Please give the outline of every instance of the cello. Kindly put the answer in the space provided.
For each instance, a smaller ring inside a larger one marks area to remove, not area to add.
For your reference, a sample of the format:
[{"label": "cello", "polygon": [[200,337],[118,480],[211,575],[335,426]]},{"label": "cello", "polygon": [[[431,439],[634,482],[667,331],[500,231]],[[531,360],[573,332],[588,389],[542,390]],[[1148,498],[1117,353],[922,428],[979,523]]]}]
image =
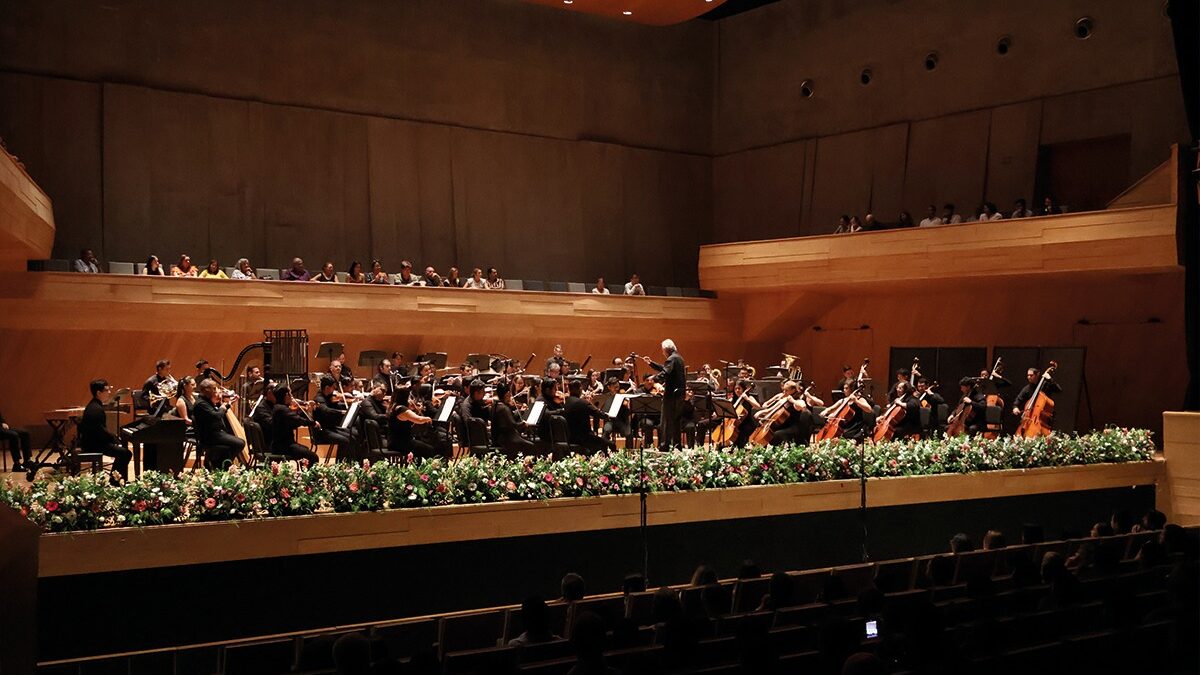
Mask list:
[{"label": "cello", "polygon": [[748,413],[748,408],[742,405],[742,401],[750,394],[753,384],[735,400],[733,407],[738,414],[737,418],[726,418],[711,433],[711,441],[718,445],[730,445],[737,442],[738,435],[738,426],[745,418]]},{"label": "cello", "polygon": [[[966,432],[966,424],[974,417],[974,408],[965,400],[961,400],[947,419],[946,436],[951,437],[962,435]],[[991,379],[997,375],[1002,363],[1001,357],[997,357],[994,367],[987,378],[975,378],[966,398],[970,398],[984,379]]]},{"label": "cello", "polygon": [[910,372],[908,388],[894,399],[877,421],[872,436],[872,441],[876,443],[892,439],[898,426],[904,419],[907,413],[907,407],[903,400],[912,395],[912,384],[920,377],[919,364],[919,357],[914,357]]},{"label": "cello", "polygon": [[[748,440],[752,445],[767,446],[772,442],[774,429],[778,428],[792,415],[787,404],[795,400],[784,392],[777,395],[778,398],[765,403],[762,409],[754,413],[756,421],[760,423],[759,427],[752,433]],[[811,384],[801,392],[796,399],[803,400],[811,388]]]},{"label": "cello", "polygon": [[1054,408],[1054,402],[1044,390],[1044,386],[1058,366],[1054,360],[1050,364],[1043,373],[1030,398],[1025,405],[1020,422],[1015,433],[1017,437],[1032,438],[1050,435]]},{"label": "cello", "polygon": [[865,358],[856,377],[856,388],[852,393],[827,408],[824,414],[825,423],[814,437],[813,441],[831,440],[839,438],[845,433],[845,428],[854,414],[851,404],[863,390],[869,379],[866,374],[866,369],[869,363],[869,358]]}]

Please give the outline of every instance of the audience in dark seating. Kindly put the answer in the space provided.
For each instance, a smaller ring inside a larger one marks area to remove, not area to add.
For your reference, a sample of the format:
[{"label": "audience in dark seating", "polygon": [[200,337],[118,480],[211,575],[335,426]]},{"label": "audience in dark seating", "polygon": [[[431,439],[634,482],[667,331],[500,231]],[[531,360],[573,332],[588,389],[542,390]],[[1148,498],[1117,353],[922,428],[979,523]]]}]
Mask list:
[{"label": "audience in dark seating", "polygon": [[570,602],[581,600],[585,597],[585,585],[584,580],[579,574],[571,572],[564,575],[561,581],[561,598],[563,601]]},{"label": "audience in dark seating", "polygon": [[546,602],[539,596],[531,596],[522,603],[520,617],[525,630],[519,635],[508,642],[509,646],[522,646],[547,642],[561,638],[554,634],[550,626],[550,617]]},{"label": "audience in dark seating", "polygon": [[957,533],[950,539],[950,551],[953,553],[965,553],[975,550],[974,544],[968,535],[961,533]]},{"label": "audience in dark seating", "polygon": [[337,675],[368,675],[371,671],[371,661],[370,644],[368,640],[362,633],[354,632],[341,636],[333,645],[333,659]]}]

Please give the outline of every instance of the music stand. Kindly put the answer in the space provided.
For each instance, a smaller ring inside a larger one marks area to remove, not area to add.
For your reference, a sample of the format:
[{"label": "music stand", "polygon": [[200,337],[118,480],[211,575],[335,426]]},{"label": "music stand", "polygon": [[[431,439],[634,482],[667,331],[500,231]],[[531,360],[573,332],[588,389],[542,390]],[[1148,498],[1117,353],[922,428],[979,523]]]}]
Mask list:
[{"label": "music stand", "polygon": [[373,370],[384,360],[388,358],[388,353],[383,350],[365,350],[360,352],[358,361],[358,365],[364,367],[368,367]]},{"label": "music stand", "polygon": [[448,360],[446,352],[431,352],[421,355],[419,360],[425,362],[432,363],[435,369],[439,370],[445,368]]},{"label": "music stand", "polygon": [[336,357],[344,353],[344,347],[343,343],[337,342],[321,342],[317,352],[317,358],[325,358],[331,363]]},{"label": "music stand", "polygon": [[490,369],[491,363],[491,354],[472,353],[467,355],[465,361],[478,371],[485,371]]},{"label": "music stand", "polygon": [[738,415],[732,401],[718,398],[710,398],[709,401],[716,416],[719,420],[730,419],[736,419]]}]

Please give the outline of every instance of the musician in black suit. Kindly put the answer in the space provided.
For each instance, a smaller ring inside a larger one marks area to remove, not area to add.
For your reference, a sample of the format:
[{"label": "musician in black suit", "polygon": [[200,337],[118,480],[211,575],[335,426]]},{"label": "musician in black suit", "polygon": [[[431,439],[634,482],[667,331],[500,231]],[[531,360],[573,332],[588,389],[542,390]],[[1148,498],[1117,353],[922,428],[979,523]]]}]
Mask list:
[{"label": "musician in black suit", "polygon": [[512,396],[510,385],[506,382],[501,381],[495,388],[495,401],[492,406],[491,415],[492,422],[491,431],[492,445],[502,448],[510,455],[521,453],[527,455],[533,454],[535,447],[534,443],[523,437],[519,431],[527,426],[514,412],[515,406]]},{"label": "musician in black suit", "polygon": [[18,428],[14,430],[5,420],[2,413],[0,413],[0,440],[7,440],[13,461],[12,472],[24,472],[32,459],[30,434],[25,430]]},{"label": "musician in black suit", "polygon": [[557,402],[559,394],[557,380],[545,378],[540,383],[540,389],[541,393],[539,398],[543,403],[543,411],[537,423],[539,438],[543,443],[550,443],[552,439],[550,415],[562,415],[563,405]]},{"label": "musician in black suit", "polygon": [[567,423],[568,440],[570,444],[582,447],[587,453],[592,454],[606,449],[615,451],[616,447],[613,443],[593,434],[591,430],[591,420],[595,419],[604,420],[607,416],[593,405],[581,398],[582,392],[582,383],[578,380],[571,380],[568,385],[569,396],[565,400],[563,413]]},{"label": "musician in black suit", "polygon": [[[1014,401],[1012,412],[1018,417],[1022,415],[1026,405],[1033,396],[1034,391],[1036,390],[1041,373],[1037,368],[1029,368],[1026,375],[1027,383],[1021,390]],[[1046,378],[1046,381],[1042,388],[1043,392],[1053,399],[1053,395],[1062,391],[1061,387],[1051,378]]]},{"label": "musician in black suit", "polygon": [[209,469],[224,469],[245,449],[245,442],[231,433],[227,424],[226,415],[229,406],[220,403],[220,394],[216,382],[211,379],[204,379],[198,386],[200,396],[195,403],[193,423],[198,449],[204,456],[205,467]]},{"label": "musician in black suit", "polygon": [[119,484],[127,478],[128,466],[133,454],[119,442],[116,436],[107,429],[107,421],[104,405],[110,395],[111,387],[104,378],[90,382],[91,399],[85,408],[78,425],[78,440],[81,451],[88,453],[99,453],[114,458],[110,479],[113,484]]},{"label": "musician in black suit", "polygon": [[485,385],[481,379],[472,379],[467,388],[467,394],[457,403],[457,411],[459,419],[459,431],[460,445],[475,445],[486,444],[487,439],[470,439],[469,426],[472,423],[486,427],[486,421],[491,418],[492,413],[484,401],[485,391]]},{"label": "musician in black suit", "polygon": [[938,431],[938,420],[937,413],[938,407],[945,403],[944,398],[929,388],[929,380],[923,376],[918,376],[916,383],[916,388],[914,396],[918,402],[919,409],[929,409],[929,416],[928,427],[921,431],[927,438]]},{"label": "musician in black suit", "polygon": [[137,408],[150,411],[154,416],[161,416],[170,406],[169,401],[163,400],[151,407],[151,394],[159,396],[161,382],[173,380],[171,373],[171,361],[167,359],[161,359],[156,362],[156,372],[145,381],[136,402]]},{"label": "musician in black suit", "polygon": [[960,391],[962,395],[961,402],[969,406],[961,413],[968,416],[965,425],[965,431],[969,434],[975,434],[982,433],[986,428],[987,423],[986,418],[987,400],[986,395],[978,385],[978,378],[964,377],[959,381]]},{"label": "musician in black suit", "polygon": [[[318,456],[309,448],[297,442],[295,431],[301,427],[307,427],[311,430],[320,428],[311,416],[316,404],[310,403],[301,412],[299,404],[293,409],[293,399],[289,386],[285,383],[274,388],[273,398],[275,402],[270,408],[271,450],[273,454],[285,455],[298,461],[306,459],[311,467],[319,462]],[[261,408],[266,409],[265,398]]]},{"label": "musician in black suit", "polygon": [[658,373],[654,377],[663,387],[663,401],[659,435],[660,448],[664,450],[678,445],[680,440],[679,418],[683,395],[686,385],[686,364],[672,339],[664,339],[660,345],[666,361],[661,365],[653,361],[648,357],[643,357],[644,361]]},{"label": "musician in black suit", "polygon": [[[630,405],[626,399],[618,409],[617,416],[605,420],[602,430],[604,438],[611,440],[617,435],[626,438],[628,443],[632,436],[632,431],[630,423]],[[621,382],[615,377],[610,377],[606,383],[606,391],[609,396],[615,396],[621,393]]]},{"label": "musician in black suit", "polygon": [[395,383],[392,370],[392,364],[390,359],[384,359],[377,365],[377,372],[372,380],[372,384],[383,387],[386,396],[394,396]]},{"label": "musician in black suit", "polygon": [[278,401],[276,387],[263,386],[262,396],[253,409],[250,417],[261,429],[264,442],[267,447],[261,450],[269,452],[273,444],[274,439],[273,432],[273,420],[274,408]]},{"label": "musician in black suit", "polygon": [[313,399],[316,404],[313,416],[319,426],[313,434],[313,441],[320,444],[335,444],[338,461],[353,459],[354,434],[352,430],[344,430],[340,428],[349,406],[334,396],[335,379],[329,375],[323,375],[320,381],[320,393]]}]

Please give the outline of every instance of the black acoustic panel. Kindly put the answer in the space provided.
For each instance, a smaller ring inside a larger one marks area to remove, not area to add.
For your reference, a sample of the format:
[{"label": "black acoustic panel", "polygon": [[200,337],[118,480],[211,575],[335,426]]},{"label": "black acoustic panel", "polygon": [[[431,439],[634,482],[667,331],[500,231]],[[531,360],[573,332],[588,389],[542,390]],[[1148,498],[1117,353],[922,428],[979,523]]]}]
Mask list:
[{"label": "black acoustic panel", "polygon": [[[891,347],[889,365],[886,373],[876,372],[875,376],[879,379],[880,386],[876,389],[879,394],[890,393],[897,380],[896,371],[901,369],[910,370],[913,365],[914,358],[920,358],[919,369],[922,375],[932,380],[936,379],[938,347]],[[886,374],[886,383],[883,381]]]},{"label": "black acoustic panel", "polygon": [[[954,400],[958,395],[957,383],[963,376],[977,376],[981,370],[987,368],[987,347],[893,347],[890,351],[890,365],[888,373],[888,387],[895,382],[895,371],[901,368],[909,369],[912,365],[914,356],[920,359],[919,367],[922,375],[939,385],[938,393],[949,400]],[[880,392],[888,389],[881,387]]]},{"label": "black acoustic panel", "polygon": [[[1053,360],[1059,364],[1054,378],[1063,390],[1054,396],[1055,410],[1053,428],[1058,431],[1068,432],[1077,430],[1077,421],[1082,391],[1086,349],[1082,347],[1004,347],[996,346],[993,355],[1002,357],[1005,368],[1005,376],[1014,383],[1010,395],[1005,396],[1007,410],[1004,421],[1005,430],[1012,432],[1020,419],[1011,414],[1011,408],[1017,393],[1027,384],[1026,373],[1029,368],[1035,368],[1040,371]],[[1090,427],[1093,421],[1085,418],[1083,426]]]}]

